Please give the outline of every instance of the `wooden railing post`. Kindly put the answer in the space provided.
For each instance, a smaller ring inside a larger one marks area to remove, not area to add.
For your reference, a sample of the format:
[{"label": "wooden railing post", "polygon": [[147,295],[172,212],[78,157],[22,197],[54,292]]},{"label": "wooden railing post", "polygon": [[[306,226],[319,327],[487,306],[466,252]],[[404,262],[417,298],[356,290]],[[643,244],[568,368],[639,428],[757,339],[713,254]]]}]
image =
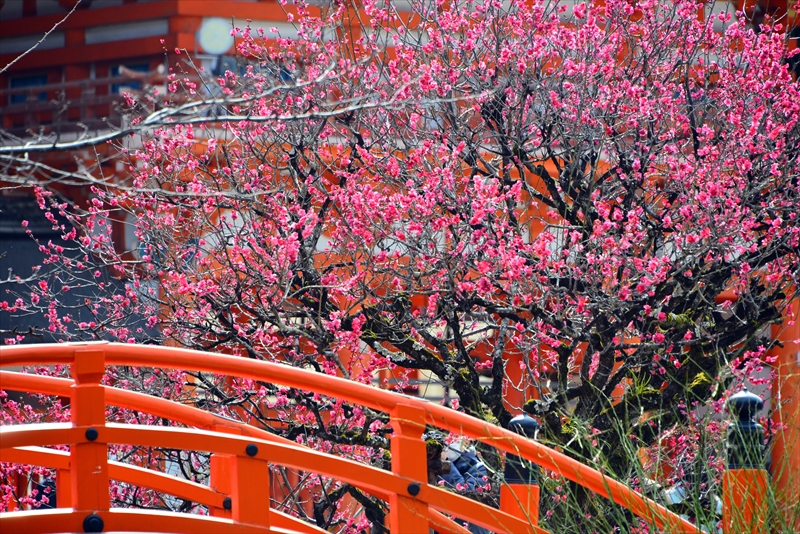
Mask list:
[{"label": "wooden railing post", "polygon": [[215,453],[210,456],[210,487],[214,490],[227,496],[224,501],[222,508],[216,507],[209,508],[210,515],[214,517],[221,517],[229,519],[233,516],[231,515],[232,505],[232,483],[233,457],[229,455]]},{"label": "wooden railing post", "polygon": [[739,418],[731,423],[728,429],[727,443],[728,469],[723,476],[723,533],[728,534],[761,533],[764,527],[769,487],[768,472],[764,469],[763,440],[763,427],[754,421],[754,415],[763,408],[763,401],[757,396],[744,390],[730,397],[728,402],[729,410]]},{"label": "wooden railing post", "polygon": [[67,508],[72,506],[72,498],[71,475],[69,470],[63,469],[56,469],[56,502],[54,503],[55,507]]},{"label": "wooden railing post", "polygon": [[[232,516],[232,494],[233,490],[232,483],[234,464],[234,456],[216,453],[211,455],[210,462],[210,487],[216,491],[228,496],[223,503],[223,508],[213,507],[209,510],[211,516],[216,517],[221,517],[230,519]],[[241,430],[232,426],[224,426],[216,425],[213,430],[219,432],[241,435]]]},{"label": "wooden railing post", "polygon": [[270,491],[270,478],[269,465],[265,458],[258,458],[259,450],[257,444],[247,444],[242,452],[233,459],[231,482],[231,513],[232,519],[237,522],[269,527]]},{"label": "wooden railing post", "polygon": [[87,427],[85,431],[86,442],[70,444],[71,504],[73,509],[87,512],[88,532],[102,532],[102,519],[92,514],[96,511],[106,511],[110,507],[107,444],[103,435],[106,408],[104,388],[99,384],[105,372],[105,354],[101,348],[77,348],[74,353],[74,361],[71,366],[71,374],[75,382],[71,389],[71,418],[74,426]]},{"label": "wooden railing post", "polygon": [[405,404],[398,404],[390,414],[393,433],[391,439],[392,473],[410,480],[406,493],[393,495],[390,499],[389,530],[393,534],[417,533],[426,534],[429,528],[427,504],[415,499],[422,485],[428,484],[427,454],[426,446],[422,438],[425,428],[426,413],[422,408]]},{"label": "wooden railing post", "polygon": [[[540,489],[538,483],[538,466],[516,456],[508,454],[506,460],[504,475],[505,482],[500,489],[500,510],[517,518],[527,521],[532,525],[538,525]],[[513,417],[507,428],[534,440],[540,426],[534,419],[525,415]]]}]

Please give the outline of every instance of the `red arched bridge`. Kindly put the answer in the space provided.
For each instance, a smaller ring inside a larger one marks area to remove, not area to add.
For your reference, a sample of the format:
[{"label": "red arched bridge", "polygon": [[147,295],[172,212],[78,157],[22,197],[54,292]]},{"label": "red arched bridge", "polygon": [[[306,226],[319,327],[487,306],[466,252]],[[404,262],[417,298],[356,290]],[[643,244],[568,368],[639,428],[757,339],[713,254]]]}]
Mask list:
[{"label": "red arched bridge", "polygon": [[[44,532],[113,532],[315,533],[324,531],[314,525],[267,507],[270,463],[319,474],[348,483],[389,502],[388,527],[392,533],[428,533],[431,528],[442,533],[469,534],[465,528],[448,518],[449,513],[498,533],[543,533],[537,525],[538,487],[511,484],[501,488],[501,509],[499,510],[427,483],[426,446],[422,438],[426,424],[473,438],[533,462],[623,506],[658,529],[679,533],[700,532],[696,527],[624,485],[560,453],[513,432],[438,405],[341,379],[279,364],[174,348],[99,342],[0,347],[0,367],[31,365],[70,365],[72,380],[0,370],[2,388],[71,398],[71,423],[3,426],[0,430],[0,461],[55,468],[59,508],[0,513],[0,531],[4,534]],[[267,432],[164,399],[99,384],[107,365],[179,369],[242,377],[336,397],[389,414],[393,431],[391,438],[391,472],[307,448]],[[108,460],[108,444],[119,444],[210,452],[212,456],[211,487],[164,473]],[[210,516],[110,507],[109,478],[207,505]],[[106,405],[134,409],[185,424],[188,428],[106,423]],[[225,484],[215,484],[214,459],[228,475]],[[57,445],[69,445],[69,453],[46,448]]]}]

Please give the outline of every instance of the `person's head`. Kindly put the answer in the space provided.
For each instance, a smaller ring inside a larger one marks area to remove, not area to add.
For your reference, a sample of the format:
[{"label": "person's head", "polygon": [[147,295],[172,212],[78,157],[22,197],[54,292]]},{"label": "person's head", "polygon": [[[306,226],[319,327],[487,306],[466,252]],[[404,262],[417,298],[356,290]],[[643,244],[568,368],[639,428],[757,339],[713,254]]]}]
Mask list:
[{"label": "person's head", "polygon": [[444,436],[439,432],[428,432],[423,435],[423,439],[425,440],[429,483],[435,483],[437,477],[441,476],[444,472],[444,466],[442,460],[442,453],[445,446]]},{"label": "person's head", "polygon": [[455,440],[450,443],[445,445],[444,452],[444,456],[447,460],[451,462],[455,462],[461,455],[465,448],[465,443],[460,440]]}]

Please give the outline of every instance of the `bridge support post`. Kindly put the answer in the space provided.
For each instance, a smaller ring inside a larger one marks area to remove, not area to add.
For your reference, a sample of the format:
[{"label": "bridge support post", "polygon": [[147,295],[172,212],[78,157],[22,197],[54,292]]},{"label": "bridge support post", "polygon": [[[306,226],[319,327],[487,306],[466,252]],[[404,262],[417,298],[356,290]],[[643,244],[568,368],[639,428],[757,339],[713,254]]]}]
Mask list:
[{"label": "bridge support post", "polygon": [[70,391],[70,398],[73,426],[86,427],[85,436],[87,441],[80,443],[73,443],[70,447],[70,471],[72,508],[90,513],[109,509],[110,504],[108,485],[108,446],[102,433],[106,423],[106,404],[105,391],[100,384],[106,369],[105,364],[105,355],[104,350],[80,348],[75,350],[75,358],[69,370],[75,382]]},{"label": "bridge support post", "polygon": [[532,525],[538,526],[539,512],[540,489],[538,484],[511,484],[507,483],[500,487],[500,510],[513,516],[528,522]]},{"label": "bridge support post", "polygon": [[745,389],[730,397],[728,401],[729,410],[737,416],[738,420],[731,423],[728,429],[727,443],[728,469],[723,476],[723,534],[755,534],[763,532],[766,517],[769,486],[768,472],[764,469],[763,440],[763,427],[754,421],[754,415],[763,408],[763,401]]},{"label": "bridge support post", "polygon": [[411,405],[398,404],[390,414],[393,433],[391,438],[392,472],[411,481],[408,488],[408,493],[404,495],[392,495],[390,499],[389,529],[392,534],[411,533],[427,533],[429,528],[427,504],[415,499],[421,487],[428,484],[427,454],[425,444],[422,438],[425,428],[425,410]]},{"label": "bridge support post", "polygon": [[232,487],[231,483],[233,466],[233,458],[229,455],[219,454],[215,453],[210,456],[210,485],[213,490],[228,496],[227,507],[224,504],[222,508],[216,507],[209,508],[209,512],[212,517],[221,517],[229,519],[231,518],[232,501],[231,497],[232,491]]},{"label": "bridge support post", "polygon": [[56,469],[56,500],[55,507],[60,507],[64,508],[72,506],[72,498],[71,475],[69,470],[63,469]]},{"label": "bridge support post", "polygon": [[[774,365],[775,375],[772,388],[773,408],[773,419],[778,429],[772,444],[770,472],[773,480],[781,513],[789,522],[796,532],[800,532],[800,348],[796,343],[800,338],[800,323],[797,319],[800,314],[800,299],[796,299],[791,307],[795,320],[792,326],[787,312],[783,326],[773,326],[773,339],[780,341],[783,346],[775,346],[768,352],[778,358]],[[795,68],[800,76],[800,56],[795,56]],[[794,39],[796,49],[800,47],[800,41]],[[794,519],[793,525],[790,518]],[[799,27],[794,31],[800,31]]]},{"label": "bridge support post", "polygon": [[[216,453],[211,455],[210,460],[210,484],[211,488],[220,493],[229,496],[222,508],[216,507],[209,508],[210,515],[214,517],[221,517],[229,519],[232,517],[232,500],[231,496],[233,492],[232,481],[235,456]],[[233,426],[215,425],[212,431],[230,434],[241,435],[241,430]]]},{"label": "bridge support post", "polygon": [[766,514],[767,510],[766,496],[769,489],[768,473],[762,469],[730,469],[723,474],[723,534],[758,534],[764,532]]},{"label": "bridge support post", "polygon": [[90,514],[96,511],[106,511],[110,508],[107,443],[104,436],[106,402],[104,388],[99,384],[105,372],[105,355],[103,349],[89,348],[79,348],[74,351],[74,360],[71,366],[71,374],[75,382],[71,389],[71,415],[73,426],[85,427],[85,437],[87,441],[71,444],[70,451],[71,507],[76,510],[86,511]]},{"label": "bridge support post", "polygon": [[[540,489],[538,485],[538,466],[514,455],[509,454],[506,459],[504,474],[505,483],[500,489],[500,510],[517,518],[527,521],[532,525],[538,525]],[[539,429],[539,425],[536,420],[526,415],[521,415],[512,418],[508,425],[508,428],[531,439],[535,439]]]},{"label": "bridge support post", "polygon": [[237,455],[233,460],[231,483],[232,487],[231,497],[232,501],[232,519],[237,522],[258,525],[264,527],[270,527],[269,515],[270,505],[270,475],[268,462],[263,458],[257,458],[259,448],[254,444],[248,444],[241,455]]}]

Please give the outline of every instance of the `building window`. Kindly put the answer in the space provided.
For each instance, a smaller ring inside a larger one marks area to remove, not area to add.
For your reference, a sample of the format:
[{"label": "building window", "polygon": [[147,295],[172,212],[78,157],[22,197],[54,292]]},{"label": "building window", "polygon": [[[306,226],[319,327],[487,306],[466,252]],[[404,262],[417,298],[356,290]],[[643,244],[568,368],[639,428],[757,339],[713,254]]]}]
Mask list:
[{"label": "building window", "polygon": [[[10,88],[13,89],[48,85],[47,84],[47,74],[39,74],[37,75],[33,75],[14,77],[10,79]],[[25,103],[29,98],[28,93],[18,93],[10,95],[10,104]],[[43,101],[46,100],[47,96],[46,92],[39,92],[34,99]]]},{"label": "building window", "polygon": [[[120,90],[137,90],[141,89],[141,82],[137,80],[124,81],[126,82],[112,84],[110,88],[110,94],[120,94]],[[132,71],[144,73],[149,72],[150,68],[149,62],[142,62],[144,63],[139,63],[124,65],[124,67]],[[120,76],[120,65],[111,67],[110,71],[110,75],[112,78]]]}]

